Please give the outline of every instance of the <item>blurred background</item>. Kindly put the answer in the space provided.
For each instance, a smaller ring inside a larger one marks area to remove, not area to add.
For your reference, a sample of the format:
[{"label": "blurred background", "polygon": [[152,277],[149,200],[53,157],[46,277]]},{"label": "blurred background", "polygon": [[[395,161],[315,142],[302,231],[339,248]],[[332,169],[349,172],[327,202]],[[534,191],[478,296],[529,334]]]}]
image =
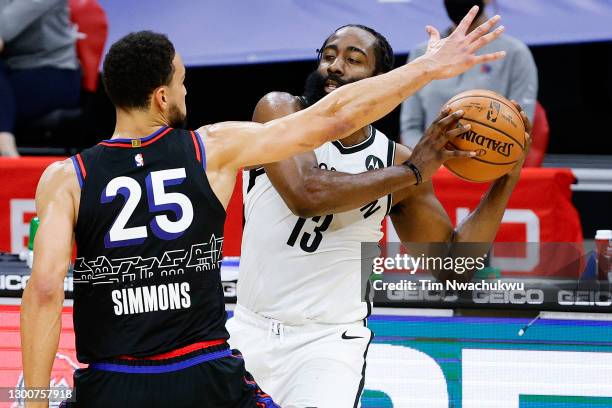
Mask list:
[{"label": "blurred background", "polygon": [[[177,2],[149,1],[124,2],[111,0],[99,0],[109,22],[104,50],[123,35],[141,29],[149,29],[167,34],[181,54],[188,69],[187,75],[189,127],[226,120],[249,120],[256,102],[266,93],[275,90],[301,94],[306,76],[316,67],[316,50],[337,27],[350,23],[366,24],[386,36],[395,52],[396,66],[404,64],[411,49],[427,39],[424,24],[431,24],[443,30],[451,26],[442,0],[372,0],[286,1],[278,0]],[[612,3],[606,0],[492,0],[487,7],[487,15],[501,14],[506,33],[528,44],[537,68],[539,85],[537,97],[547,114],[550,131],[547,153],[600,155],[612,152],[612,140],[602,127],[612,103]],[[110,135],[114,125],[114,110],[99,85],[90,104],[85,106],[84,127],[48,140],[17,138],[19,147],[35,146],[86,147]],[[379,124],[380,129],[392,138],[399,136],[399,108]],[[103,30],[94,18],[91,36],[104,37]]]},{"label": "blurred background", "polygon": [[[386,36],[394,50],[396,67],[407,62],[410,51],[427,39],[424,24],[431,24],[443,30],[452,25],[442,0],[282,1],[266,0],[217,2],[213,1],[168,3],[159,1],[125,3],[112,0],[99,0],[100,11],[92,1],[71,0],[71,18],[80,33],[77,48],[84,80],[79,104],[68,109],[56,109],[17,125],[15,133],[19,151],[25,155],[61,155],[78,151],[111,136],[114,125],[114,110],[96,76],[103,54],[113,42],[131,31],[149,29],[168,34],[187,66],[188,127],[195,128],[205,124],[228,120],[250,120],[254,106],[263,95],[271,91],[285,91],[296,95],[302,93],[305,79],[316,67],[316,50],[337,27],[350,23],[367,24]],[[612,2],[605,0],[490,0],[486,6],[486,15],[501,14],[507,33],[528,46],[537,70],[537,100],[547,127],[534,138],[531,166],[594,168],[612,168],[612,140],[605,128],[612,100]],[[582,190],[574,199],[579,208],[594,208],[612,226],[611,197]],[[392,139],[400,140],[400,107],[375,125]],[[592,237],[597,226],[585,210],[584,233]],[[601,181],[602,172],[586,172],[588,176]],[[32,88],[32,98],[38,98],[40,91]]]}]

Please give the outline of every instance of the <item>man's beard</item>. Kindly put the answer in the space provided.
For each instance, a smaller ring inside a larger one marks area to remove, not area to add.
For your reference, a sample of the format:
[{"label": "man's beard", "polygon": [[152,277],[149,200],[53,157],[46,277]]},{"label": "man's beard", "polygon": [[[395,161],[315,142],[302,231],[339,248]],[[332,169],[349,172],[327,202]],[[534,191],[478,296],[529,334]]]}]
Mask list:
[{"label": "man's beard", "polygon": [[182,113],[177,105],[171,105],[169,113],[168,124],[169,127],[177,129],[184,129],[186,126],[187,120],[186,114]]},{"label": "man's beard", "polygon": [[352,79],[346,81],[332,75],[323,76],[317,69],[310,74],[308,76],[305,83],[304,93],[303,95],[306,101],[307,106],[313,105],[328,94],[325,90],[325,83],[328,79],[332,79],[336,83],[338,87],[357,81],[362,78]]}]

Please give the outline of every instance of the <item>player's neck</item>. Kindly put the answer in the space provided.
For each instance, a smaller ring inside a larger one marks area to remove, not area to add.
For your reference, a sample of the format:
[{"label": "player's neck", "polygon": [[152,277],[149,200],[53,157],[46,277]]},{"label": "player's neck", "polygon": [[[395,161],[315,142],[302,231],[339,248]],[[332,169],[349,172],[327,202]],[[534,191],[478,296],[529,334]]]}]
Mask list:
[{"label": "player's neck", "polygon": [[116,109],[116,115],[117,119],[115,128],[112,139],[133,139],[145,137],[157,131],[162,126],[166,125],[163,120],[152,116],[149,112],[143,111],[127,111]]},{"label": "player's neck", "polygon": [[356,132],[340,140],[343,146],[348,147],[359,144],[368,138],[370,134],[370,129],[369,131],[370,126],[365,126],[367,127],[362,128]]}]

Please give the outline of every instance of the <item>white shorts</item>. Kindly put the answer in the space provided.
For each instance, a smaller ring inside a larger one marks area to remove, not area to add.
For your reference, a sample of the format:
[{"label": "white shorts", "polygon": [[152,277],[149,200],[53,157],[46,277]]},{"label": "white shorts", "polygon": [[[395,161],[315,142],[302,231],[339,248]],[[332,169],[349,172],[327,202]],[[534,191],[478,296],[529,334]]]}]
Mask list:
[{"label": "white shorts", "polygon": [[313,324],[298,326],[288,326],[277,321],[260,316],[237,304],[233,319],[229,319],[226,326],[231,336],[229,342],[232,348],[236,348],[242,352],[247,370],[253,375],[259,386],[284,408],[344,408],[359,407],[365,379],[365,359],[373,334],[362,322],[347,324]]}]

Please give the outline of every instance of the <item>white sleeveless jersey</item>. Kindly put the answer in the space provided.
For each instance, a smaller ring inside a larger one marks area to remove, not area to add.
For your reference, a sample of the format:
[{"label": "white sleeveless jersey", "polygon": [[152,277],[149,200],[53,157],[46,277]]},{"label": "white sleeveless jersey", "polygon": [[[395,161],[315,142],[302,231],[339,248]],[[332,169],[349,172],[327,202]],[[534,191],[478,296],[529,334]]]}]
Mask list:
[{"label": "white sleeveless jersey", "polygon": [[[364,319],[369,313],[371,304],[361,301],[361,242],[378,242],[382,237],[381,224],[391,205],[391,196],[385,196],[358,209],[331,215],[324,215],[306,219],[295,216],[289,209],[266,175],[263,168],[243,171],[244,225],[238,283],[238,303],[256,313],[288,324],[325,323],[347,323]],[[315,150],[320,168],[351,173],[357,173],[393,165],[396,144],[370,126],[370,136],[360,144],[345,148],[339,141],[327,143]]]}]

